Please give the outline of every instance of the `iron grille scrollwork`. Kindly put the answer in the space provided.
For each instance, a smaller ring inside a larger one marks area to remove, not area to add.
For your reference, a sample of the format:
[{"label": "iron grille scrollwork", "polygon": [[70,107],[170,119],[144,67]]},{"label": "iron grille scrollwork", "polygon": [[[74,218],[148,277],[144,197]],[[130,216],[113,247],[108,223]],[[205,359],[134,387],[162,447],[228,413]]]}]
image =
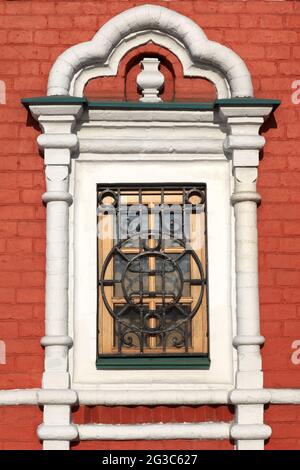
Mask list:
[{"label": "iron grille scrollwork", "polygon": [[[203,301],[206,285],[206,269],[199,255],[201,250],[194,249],[190,241],[191,219],[198,213],[205,214],[206,197],[205,186],[179,188],[168,186],[162,188],[152,187],[120,187],[98,188],[99,213],[104,217],[106,213],[112,218],[114,244],[104,259],[99,279],[100,293],[104,307],[113,320],[113,349],[118,354],[126,353],[143,354],[189,352],[193,345],[193,318],[198,314]],[[177,203],[170,208],[172,197]]]}]

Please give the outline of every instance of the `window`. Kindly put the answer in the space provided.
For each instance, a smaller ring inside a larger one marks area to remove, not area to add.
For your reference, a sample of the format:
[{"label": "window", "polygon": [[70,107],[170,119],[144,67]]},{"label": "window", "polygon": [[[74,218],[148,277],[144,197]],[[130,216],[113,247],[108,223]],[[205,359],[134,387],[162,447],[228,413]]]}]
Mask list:
[{"label": "window", "polygon": [[204,184],[185,186],[167,184],[162,186],[152,185],[140,187],[133,185],[112,185],[108,187],[97,185],[98,213],[98,277],[99,281],[98,310],[98,368],[128,368],[209,367],[208,346],[206,239],[206,188]]}]

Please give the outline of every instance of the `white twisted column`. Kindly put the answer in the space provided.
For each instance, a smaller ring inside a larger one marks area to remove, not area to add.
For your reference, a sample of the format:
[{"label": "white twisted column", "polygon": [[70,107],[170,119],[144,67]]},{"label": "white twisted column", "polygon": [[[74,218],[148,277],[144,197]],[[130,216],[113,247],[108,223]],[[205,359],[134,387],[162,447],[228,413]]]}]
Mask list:
[{"label": "white twisted column", "polygon": [[[45,313],[45,336],[40,340],[45,349],[45,368],[43,376],[43,389],[39,394],[39,403],[44,406],[44,423],[38,427],[38,436],[43,442],[44,449],[49,450],[56,449],[65,450],[69,449],[69,443],[77,437],[77,427],[71,424],[71,407],[77,400],[76,393],[70,390],[70,380],[68,366],[68,351],[72,344],[72,338],[68,336],[68,306],[69,238],[69,206],[74,202],[69,191],[69,177],[71,158],[71,154],[77,150],[78,144],[77,136],[72,134],[81,106],[63,106],[55,105],[55,117],[52,106],[34,106],[30,107],[33,114],[37,117],[44,134],[38,137],[39,147],[44,151],[46,182],[46,191],[41,198],[47,207],[46,228],[46,290]],[[53,393],[56,398],[53,402]]]},{"label": "white twisted column", "polygon": [[221,116],[226,120],[228,135],[224,143],[224,149],[228,157],[232,159],[232,167],[234,179],[234,191],[231,198],[235,216],[235,250],[236,296],[237,335],[233,340],[233,344],[237,351],[236,389],[230,394],[230,402],[236,405],[235,422],[231,429],[231,436],[235,441],[237,450],[258,450],[264,448],[264,442],[271,434],[271,427],[264,425],[264,403],[268,402],[268,397],[263,388],[263,375],[260,348],[265,339],[260,335],[260,326],[258,280],[257,205],[260,201],[260,196],[256,190],[256,184],[259,160],[259,151],[264,145],[265,139],[258,134],[265,117],[271,112],[272,106],[265,107],[221,107]]}]

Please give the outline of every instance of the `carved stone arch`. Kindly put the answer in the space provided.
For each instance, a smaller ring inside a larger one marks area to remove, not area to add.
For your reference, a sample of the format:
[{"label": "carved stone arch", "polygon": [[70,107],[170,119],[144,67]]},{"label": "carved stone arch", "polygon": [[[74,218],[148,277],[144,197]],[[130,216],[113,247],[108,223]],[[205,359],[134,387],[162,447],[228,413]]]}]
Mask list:
[{"label": "carved stone arch", "polygon": [[116,16],[99,29],[91,41],[81,43],[70,48],[58,57],[51,70],[48,83],[48,96],[61,95],[82,96],[85,84],[92,78],[111,75],[116,75],[119,62],[126,53],[132,49],[148,42],[152,42],[167,48],[177,56],[182,64],[185,75],[203,77],[213,82],[217,90],[218,98],[243,97],[253,97],[253,90],[250,73],[242,59],[230,49],[218,43],[209,40],[201,28],[194,22],[185,16],[166,8],[155,5],[143,5],[128,10]]},{"label": "carved stone arch", "polygon": [[209,80],[215,87],[218,98],[230,98],[230,91],[227,80],[216,70],[201,65],[196,65],[192,60],[187,50],[181,43],[170,36],[157,31],[142,31],[131,35],[119,43],[117,47],[113,50],[104,64],[98,65],[91,65],[81,68],[74,76],[71,82],[70,89],[71,96],[83,96],[85,87],[90,80],[101,77],[117,75],[120,63],[129,52],[147,44],[151,43],[168,50],[176,56],[181,64],[183,71],[185,77],[199,77]]}]

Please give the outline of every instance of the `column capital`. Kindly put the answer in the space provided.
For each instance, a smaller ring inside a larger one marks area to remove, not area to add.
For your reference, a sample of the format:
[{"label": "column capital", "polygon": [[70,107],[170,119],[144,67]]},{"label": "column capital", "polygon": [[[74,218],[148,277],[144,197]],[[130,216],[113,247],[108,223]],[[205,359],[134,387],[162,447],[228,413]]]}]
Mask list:
[{"label": "column capital", "polygon": [[263,136],[259,135],[260,128],[264,122],[269,116],[273,110],[273,106],[225,106],[219,105],[219,114],[225,125],[227,134],[223,144],[224,153],[232,160],[233,165],[233,169],[237,167],[258,167],[259,163],[259,153],[265,144],[265,140]]},{"label": "column capital", "polygon": [[38,99],[30,99],[27,106],[33,117],[38,123],[43,133],[42,135],[38,136],[37,140],[39,148],[44,152],[45,165],[69,165],[72,155],[77,152],[79,147],[78,142],[78,138],[75,132],[77,120],[82,114],[84,107],[84,102],[77,97],[69,102],[51,102],[45,101],[47,97],[45,97],[44,102]]},{"label": "column capital", "polygon": [[39,124],[44,134],[51,134],[72,133],[75,127],[77,119],[81,116],[84,108],[83,104],[51,104],[45,105],[38,104],[34,105],[29,105],[29,109],[33,117]]}]

